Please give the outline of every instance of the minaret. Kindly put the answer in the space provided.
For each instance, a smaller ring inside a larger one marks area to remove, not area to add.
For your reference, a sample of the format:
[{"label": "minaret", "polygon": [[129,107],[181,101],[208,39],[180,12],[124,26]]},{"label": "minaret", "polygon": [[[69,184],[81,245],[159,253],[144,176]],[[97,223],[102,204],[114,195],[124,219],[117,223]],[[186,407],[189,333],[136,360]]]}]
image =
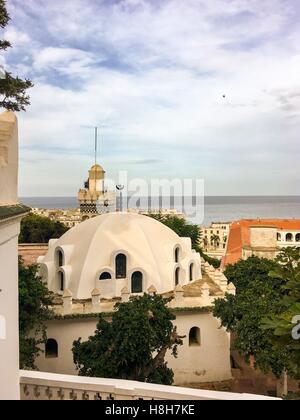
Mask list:
[{"label": "minaret", "polygon": [[104,186],[105,176],[105,172],[103,168],[98,164],[94,164],[89,171],[89,175],[88,179],[85,183],[85,188],[79,190],[78,197],[81,212],[84,220],[85,219],[92,217],[98,214],[97,208],[97,204],[99,199],[105,192]]},{"label": "minaret", "polygon": [[89,171],[89,175],[88,179],[84,184],[84,189],[80,189],[78,194],[78,198],[80,209],[82,216],[82,220],[85,220],[100,214],[105,213],[115,208],[115,202],[116,198],[114,192],[107,192],[105,188],[105,172],[102,166],[97,163],[98,143],[98,129],[96,126],[95,131],[95,163]]}]

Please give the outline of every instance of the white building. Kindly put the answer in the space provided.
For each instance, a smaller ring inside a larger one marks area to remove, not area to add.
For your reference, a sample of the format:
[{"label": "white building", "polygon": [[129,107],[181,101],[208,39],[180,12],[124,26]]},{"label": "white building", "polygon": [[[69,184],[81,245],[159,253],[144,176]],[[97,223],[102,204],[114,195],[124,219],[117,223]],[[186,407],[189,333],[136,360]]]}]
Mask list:
[{"label": "white building", "polygon": [[208,227],[201,227],[200,231],[201,233],[200,244],[208,255],[211,257],[221,259],[224,255],[225,257],[227,242],[230,230],[231,222],[214,222]]},{"label": "white building", "polygon": [[[18,145],[17,120],[14,114],[10,112],[6,112],[0,116],[0,400],[15,400],[20,398],[27,400],[75,400],[124,399],[128,400],[147,399],[169,400],[184,399],[212,400],[265,399],[264,397],[180,388],[126,381],[96,378],[89,378],[41,372],[33,372],[19,371],[18,308],[18,237],[20,226],[20,218],[30,210],[19,204],[17,196],[18,160]],[[75,329],[81,325],[75,318],[73,324],[66,321],[53,327],[49,323],[49,333],[52,335],[65,333],[66,337],[59,338],[61,344],[65,345],[66,359],[62,352],[60,358],[53,358],[52,352],[52,367],[49,359],[40,360],[40,364],[47,364],[49,370],[60,370],[57,360],[66,360],[70,355],[68,348],[68,336],[76,336],[82,332]],[[100,310],[103,303],[100,299],[98,292],[94,290],[91,301],[73,302],[69,292],[65,290],[63,304],[56,309],[66,313],[85,311],[86,305],[92,307],[94,312]],[[202,304],[208,305],[213,299],[209,294],[209,288],[203,283],[201,289],[203,291]],[[86,325],[82,319],[81,327],[84,334],[88,334],[96,326],[89,318]],[[224,339],[217,342],[220,347],[224,344],[225,351],[220,358],[221,365],[223,356],[227,359],[227,342],[223,333],[219,329],[219,333]],[[179,305],[185,299],[191,300],[188,296],[184,298],[182,288],[178,286],[176,292],[176,301]],[[217,290],[216,282],[224,289],[225,285],[215,273],[215,282],[211,285],[213,294]],[[212,329],[208,329],[203,337],[203,341],[209,341],[214,332],[214,324]],[[205,322],[213,322],[210,315],[205,313]],[[197,332],[189,338],[195,339],[199,338]],[[122,298],[128,298],[128,294],[123,291]],[[188,326],[189,318],[192,312],[185,318]],[[196,352],[198,344],[192,340]],[[215,350],[221,355],[221,348]],[[190,357],[190,363],[196,359]],[[194,317],[194,323],[199,322]],[[218,362],[214,368],[218,369]],[[211,346],[215,345],[212,340]],[[194,296],[193,291],[189,293]],[[205,282],[205,278],[200,281]],[[111,305],[111,301],[106,304]]]},{"label": "white building", "polygon": [[234,292],[233,286],[228,286],[227,280],[221,273],[206,264],[204,279],[202,275],[200,255],[192,250],[190,238],[182,238],[161,223],[147,216],[129,213],[110,213],[89,220],[70,230],[58,240],[50,241],[48,254],[40,259],[40,273],[50,290],[62,297],[54,309],[59,318],[48,322],[48,341],[45,352],[38,361],[38,366],[41,370],[66,374],[76,374],[71,350],[73,341],[81,337],[85,339],[94,334],[99,312],[110,314],[114,309],[114,304],[119,301],[127,301],[131,295],[138,295],[145,292],[174,295],[174,299],[170,304],[177,317],[175,323],[180,335],[186,336],[183,346],[179,350],[178,360],[168,355],[167,361],[174,371],[176,384],[222,381],[231,379],[230,356],[230,337],[207,308],[212,306],[215,297],[224,297],[225,291]]},{"label": "white building", "polygon": [[20,229],[20,222],[23,215],[29,211],[29,209],[19,204],[17,197],[18,163],[18,133],[17,120],[13,112],[5,112],[0,115],[0,400],[7,399],[19,399],[20,394],[19,375],[19,342],[18,319],[18,237]]},{"label": "white building", "polygon": [[48,254],[42,259],[41,270],[51,291],[61,293],[66,289],[70,289],[75,299],[89,299],[93,289],[101,289],[102,296],[109,299],[116,297],[121,297],[121,291],[126,287],[130,293],[145,293],[150,286],[154,286],[159,293],[170,292],[177,284],[184,285],[191,281],[201,278],[201,266],[200,255],[192,250],[191,238],[180,238],[170,229],[152,218],[136,214],[126,213],[109,213],[89,220],[70,230],[58,240],[50,241]]}]

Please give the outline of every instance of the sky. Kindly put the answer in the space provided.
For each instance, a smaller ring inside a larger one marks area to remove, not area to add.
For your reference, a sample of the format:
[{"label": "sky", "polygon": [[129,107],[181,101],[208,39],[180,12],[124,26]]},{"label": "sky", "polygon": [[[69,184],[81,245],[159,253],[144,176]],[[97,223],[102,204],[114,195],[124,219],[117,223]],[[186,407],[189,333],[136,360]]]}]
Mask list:
[{"label": "sky", "polygon": [[13,47],[0,58],[9,71],[32,80],[36,86],[30,91],[31,104],[26,113],[19,114],[20,148],[20,196],[76,196],[94,159],[94,126],[99,126],[99,160],[110,178],[116,177],[119,170],[127,170],[130,178],[182,178],[204,179],[206,195],[300,195],[300,0],[25,0],[7,0],[12,21],[0,35],[12,42]]}]

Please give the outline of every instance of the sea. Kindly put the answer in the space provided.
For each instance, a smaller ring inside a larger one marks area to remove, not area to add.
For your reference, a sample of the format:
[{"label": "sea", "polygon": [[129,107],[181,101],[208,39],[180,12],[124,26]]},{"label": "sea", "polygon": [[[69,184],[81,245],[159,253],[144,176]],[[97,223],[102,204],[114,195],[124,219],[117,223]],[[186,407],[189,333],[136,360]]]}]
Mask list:
[{"label": "sea", "polygon": [[[136,208],[142,210],[149,209],[157,211],[159,208],[166,209],[172,208],[177,210],[178,212],[185,213],[188,220],[193,223],[206,226],[213,222],[229,222],[241,219],[264,219],[268,218],[277,219],[300,219],[300,196],[208,196],[200,200],[190,197],[181,198],[176,197],[168,200],[156,197],[141,198],[136,201]],[[76,197],[22,197],[21,202],[31,207],[50,209],[73,209],[78,207],[78,202]],[[131,201],[128,207],[133,208]]]}]

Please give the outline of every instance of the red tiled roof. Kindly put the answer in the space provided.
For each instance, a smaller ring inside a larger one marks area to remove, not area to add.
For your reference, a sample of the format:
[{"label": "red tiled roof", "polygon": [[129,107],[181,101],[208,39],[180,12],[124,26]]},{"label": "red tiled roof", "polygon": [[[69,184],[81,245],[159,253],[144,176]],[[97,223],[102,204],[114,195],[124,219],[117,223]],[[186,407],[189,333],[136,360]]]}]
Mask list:
[{"label": "red tiled roof", "polygon": [[230,264],[234,264],[239,261],[242,257],[242,247],[250,245],[250,227],[257,226],[264,226],[275,227],[279,230],[288,230],[293,231],[295,230],[300,231],[300,219],[293,219],[289,220],[281,219],[246,219],[238,221],[232,223],[229,234],[226,254],[222,261],[222,267],[224,268]]}]

